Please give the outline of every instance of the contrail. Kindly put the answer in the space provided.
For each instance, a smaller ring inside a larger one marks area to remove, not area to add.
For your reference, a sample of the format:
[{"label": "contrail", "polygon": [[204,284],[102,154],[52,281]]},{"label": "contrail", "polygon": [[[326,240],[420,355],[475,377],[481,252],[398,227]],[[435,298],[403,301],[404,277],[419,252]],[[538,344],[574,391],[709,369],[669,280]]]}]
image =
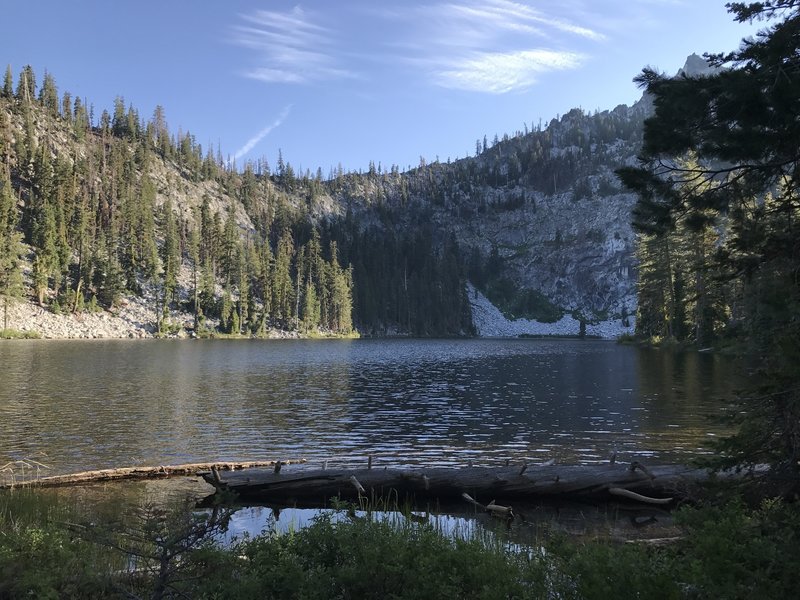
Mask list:
[{"label": "contrail", "polygon": [[286,119],[291,111],[292,105],[287,105],[279,115],[275,121],[260,131],[253,137],[246,142],[242,147],[235,152],[234,159],[237,160],[249,152],[265,137],[272,131],[283,123]]}]

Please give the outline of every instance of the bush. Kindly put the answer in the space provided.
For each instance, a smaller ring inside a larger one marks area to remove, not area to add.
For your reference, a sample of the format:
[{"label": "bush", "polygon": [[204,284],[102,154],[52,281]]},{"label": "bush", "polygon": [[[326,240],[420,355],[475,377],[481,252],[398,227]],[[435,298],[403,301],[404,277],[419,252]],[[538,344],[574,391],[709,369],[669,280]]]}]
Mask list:
[{"label": "bush", "polygon": [[734,598],[792,598],[800,588],[800,571],[797,567],[800,562],[800,506],[767,499],[758,509],[749,509],[739,501],[732,501],[725,505],[683,510],[679,514],[679,521],[685,525],[690,533],[681,548],[682,553],[674,558],[675,570],[695,593],[695,597]]},{"label": "bush", "polygon": [[[800,506],[771,500],[752,510],[740,502],[681,510],[677,516],[685,532],[683,539],[667,547],[602,540],[577,541],[572,538],[544,538],[529,548],[504,544],[502,534],[464,535],[443,532],[431,523],[418,523],[373,512],[363,517],[341,511],[320,514],[308,527],[288,533],[267,532],[224,549],[214,542],[227,519],[225,511],[208,515],[182,507],[166,509],[151,506],[138,509],[134,517],[86,515],[52,500],[53,496],[26,490],[0,494],[0,598],[190,597],[195,598],[396,598],[556,598],[569,599],[642,598],[793,598],[800,583]],[[99,526],[66,526],[89,517]],[[135,574],[125,571],[132,564],[141,568]]]},{"label": "bush", "polygon": [[[406,524],[366,518],[354,521],[334,519],[334,515],[326,514],[316,518],[311,526],[291,534],[268,534],[241,543],[232,553],[245,558],[227,569],[234,568],[234,578],[229,571],[211,587],[214,597],[313,598],[482,598],[538,597],[544,592],[545,573],[543,561],[532,561],[525,552],[511,552],[499,546],[488,546],[480,540],[448,538],[429,524]],[[225,572],[215,567],[214,573]]]},{"label": "bush", "polygon": [[9,328],[0,330],[0,339],[40,339],[40,333],[33,331],[22,331]]},{"label": "bush", "polygon": [[55,501],[50,497],[27,490],[13,490],[0,493],[0,598],[110,598],[111,590],[108,574],[112,566],[107,560],[107,553],[93,544],[83,541],[75,536],[64,523],[75,521],[76,513],[72,508]]}]

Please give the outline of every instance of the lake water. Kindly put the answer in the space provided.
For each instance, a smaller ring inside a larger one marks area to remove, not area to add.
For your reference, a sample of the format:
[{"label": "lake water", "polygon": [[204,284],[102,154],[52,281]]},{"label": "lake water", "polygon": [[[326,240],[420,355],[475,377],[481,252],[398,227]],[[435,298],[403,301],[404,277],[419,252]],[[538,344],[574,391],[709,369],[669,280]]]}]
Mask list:
[{"label": "lake water", "polygon": [[620,460],[683,461],[703,451],[703,443],[723,430],[708,418],[721,412],[739,380],[736,365],[728,358],[707,354],[647,350],[600,341],[520,340],[162,341],[9,341],[0,344],[0,464],[30,458],[52,467],[48,474],[109,467],[215,461],[306,458],[313,465],[364,465],[369,454],[377,465],[456,465],[538,461],[603,462],[615,447]]}]

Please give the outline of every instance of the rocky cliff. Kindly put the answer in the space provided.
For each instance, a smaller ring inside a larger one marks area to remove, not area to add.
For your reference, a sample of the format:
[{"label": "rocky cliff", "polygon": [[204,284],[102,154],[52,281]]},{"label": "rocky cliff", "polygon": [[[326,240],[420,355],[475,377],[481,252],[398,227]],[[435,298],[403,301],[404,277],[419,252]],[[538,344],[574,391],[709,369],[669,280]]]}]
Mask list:
[{"label": "rocky cliff", "polygon": [[[451,242],[458,248],[460,276],[470,283],[468,297],[478,334],[573,333],[582,324],[607,337],[629,330],[636,310],[636,265],[630,213],[636,197],[621,189],[613,170],[634,162],[641,143],[643,121],[651,112],[650,102],[645,98],[634,105],[588,114],[576,108],[546,125],[476,144],[476,155],[455,161],[424,163],[407,172],[371,168],[365,173],[334,173],[330,178],[294,173],[288,163],[273,171],[249,163],[242,172],[232,172],[226,165],[203,158],[200,148],[173,137],[171,152],[159,151],[158,135],[148,126],[145,133],[128,134],[130,146],[126,150],[121,140],[107,140],[117,125],[89,128],[81,137],[71,125],[35,106],[26,114],[9,104],[5,116],[4,147],[21,204],[30,204],[37,181],[34,166],[13,155],[23,140],[37,148],[48,147],[55,162],[80,163],[85,179],[80,190],[95,202],[118,193],[103,175],[117,151],[135,173],[127,184],[132,194],[140,193],[139,179],[147,175],[155,187],[154,209],[170,200],[183,231],[184,271],[189,261],[186,243],[203,201],[220,222],[232,214],[243,238],[276,236],[281,227],[304,232],[304,222],[320,228],[347,250],[347,260],[357,265],[353,275],[356,287],[368,279],[355,255],[357,231],[387,232],[400,237],[399,247],[413,242],[415,232],[425,229],[434,241],[425,251],[440,255],[439,274],[446,263],[444,246]],[[490,325],[478,313],[492,304],[509,326]],[[691,56],[682,72],[692,76],[708,68],[702,58]],[[384,330],[403,331],[403,324],[382,316]],[[141,160],[141,149],[151,144],[145,136],[154,137],[147,160]],[[399,263],[414,252],[406,247]],[[356,324],[363,306],[355,305]],[[452,332],[464,331],[460,324]]]}]

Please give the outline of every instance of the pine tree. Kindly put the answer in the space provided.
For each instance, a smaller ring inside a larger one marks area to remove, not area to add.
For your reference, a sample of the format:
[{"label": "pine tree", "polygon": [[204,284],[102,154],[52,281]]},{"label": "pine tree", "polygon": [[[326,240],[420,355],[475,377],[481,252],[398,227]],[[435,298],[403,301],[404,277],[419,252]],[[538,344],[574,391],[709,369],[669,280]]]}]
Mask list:
[{"label": "pine tree", "polygon": [[338,244],[334,241],[330,242],[330,261],[328,265],[328,296],[330,303],[327,327],[332,330],[346,335],[352,331],[352,273],[351,269],[343,270],[339,264],[338,251]]},{"label": "pine tree", "polygon": [[65,91],[62,97],[61,110],[61,116],[66,122],[71,124],[73,119],[73,113],[72,98],[71,94],[67,91]]},{"label": "pine tree", "polygon": [[156,232],[154,215],[156,194],[155,187],[151,179],[146,175],[141,178],[138,209],[136,213],[136,222],[131,225],[136,233],[136,239],[138,262],[141,273],[146,279],[152,279],[158,267],[158,249],[155,237]]},{"label": "pine tree", "polygon": [[303,314],[303,327],[305,331],[311,331],[318,328],[320,321],[320,307],[315,288],[309,281],[305,286],[302,314]]},{"label": "pine tree", "polygon": [[238,260],[239,230],[236,220],[235,206],[230,204],[224,227],[224,232],[222,238],[221,251],[220,260],[221,258],[222,279],[229,283],[235,280],[238,266]]},{"label": "pine tree", "polygon": [[73,115],[73,130],[78,140],[82,142],[85,138],[90,123],[88,114],[85,106],[79,97],[76,97],[74,102]]},{"label": "pine tree", "polygon": [[[737,21],[771,18],[779,20],[754,39],[743,43],[737,51],[708,57],[714,66],[729,67],[705,77],[667,78],[648,68],[636,79],[654,99],[655,115],[646,121],[641,166],[617,171],[624,184],[639,194],[636,216],[640,229],[649,228],[654,235],[669,236],[681,222],[699,237],[681,236],[690,241],[690,267],[701,276],[694,279],[696,337],[705,340],[713,323],[720,293],[709,293],[709,264],[739,297],[732,300],[745,341],[762,361],[767,383],[765,388],[749,394],[753,399],[745,411],[738,434],[722,443],[723,465],[768,463],[785,475],[795,490],[800,487],[800,325],[800,282],[796,275],[800,268],[797,224],[800,208],[800,2],[792,0],[728,4]],[[729,234],[717,249],[708,230],[728,221]],[[697,163],[688,167],[682,161],[691,154]],[[715,249],[715,262],[709,261],[710,249]]]},{"label": "pine tree", "polygon": [[36,97],[36,81],[35,74],[32,67],[30,65],[26,65],[22,70],[19,76],[16,94],[18,100],[26,104],[33,102]]},{"label": "pine tree", "polygon": [[39,99],[40,103],[49,115],[55,118],[59,116],[59,104],[58,93],[54,78],[51,74],[45,71],[45,73],[42,86],[40,90]]},{"label": "pine tree", "polygon": [[294,244],[290,230],[284,230],[279,239],[274,259],[271,277],[272,289],[272,298],[271,305],[274,316],[278,323],[286,328],[290,327],[292,312],[294,287],[291,275],[291,265],[294,252]]},{"label": "pine tree", "polygon": [[3,330],[8,330],[8,307],[10,299],[21,297],[23,290],[23,284],[21,268],[24,252],[21,233],[17,230],[18,214],[15,198],[9,177],[5,173],[0,175],[0,295],[3,301]]},{"label": "pine tree", "polygon": [[243,328],[248,326],[248,318],[247,309],[249,302],[249,266],[247,260],[247,253],[245,248],[238,240],[234,252],[234,259],[236,266],[234,283],[235,283],[238,299],[235,307],[236,315],[236,326],[232,332],[238,335],[242,334]]},{"label": "pine tree", "polygon": [[2,97],[9,99],[13,97],[13,77],[10,63],[6,69],[4,77],[4,81],[2,93]]},{"label": "pine tree", "polygon": [[128,120],[126,115],[124,98],[120,96],[117,96],[114,101],[113,116],[111,122],[111,130],[113,134],[118,137],[124,137],[130,133],[128,129]]},{"label": "pine tree", "polygon": [[256,275],[257,281],[257,288],[260,292],[260,299],[262,308],[262,312],[258,327],[259,334],[264,334],[272,316],[273,281],[272,276],[274,272],[274,261],[268,238],[261,243],[258,252],[259,256],[258,265],[258,270]]},{"label": "pine tree", "polygon": [[34,184],[27,212],[27,233],[31,244],[35,250],[33,269],[34,288],[40,305],[44,304],[50,277],[56,276],[60,269],[60,244],[61,240],[58,229],[55,179],[50,156],[50,150],[42,145],[36,155],[34,163]]},{"label": "pine tree", "polygon": [[162,206],[162,223],[164,239],[161,258],[163,266],[164,304],[165,315],[170,305],[177,299],[177,281],[180,268],[180,252],[177,225],[170,198],[167,197]]},{"label": "pine tree", "polygon": [[[192,308],[194,320],[193,325],[193,330],[197,335],[202,315],[202,310],[200,304],[200,296],[199,273],[201,268],[200,261],[200,240],[199,225],[196,225],[190,229],[188,249],[192,270]],[[196,224],[198,219],[195,219]]]},{"label": "pine tree", "polygon": [[113,235],[107,236],[101,231],[96,240],[94,260],[95,264],[93,281],[98,301],[107,308],[111,308],[116,304],[124,289],[123,274],[117,253],[118,245]]}]

